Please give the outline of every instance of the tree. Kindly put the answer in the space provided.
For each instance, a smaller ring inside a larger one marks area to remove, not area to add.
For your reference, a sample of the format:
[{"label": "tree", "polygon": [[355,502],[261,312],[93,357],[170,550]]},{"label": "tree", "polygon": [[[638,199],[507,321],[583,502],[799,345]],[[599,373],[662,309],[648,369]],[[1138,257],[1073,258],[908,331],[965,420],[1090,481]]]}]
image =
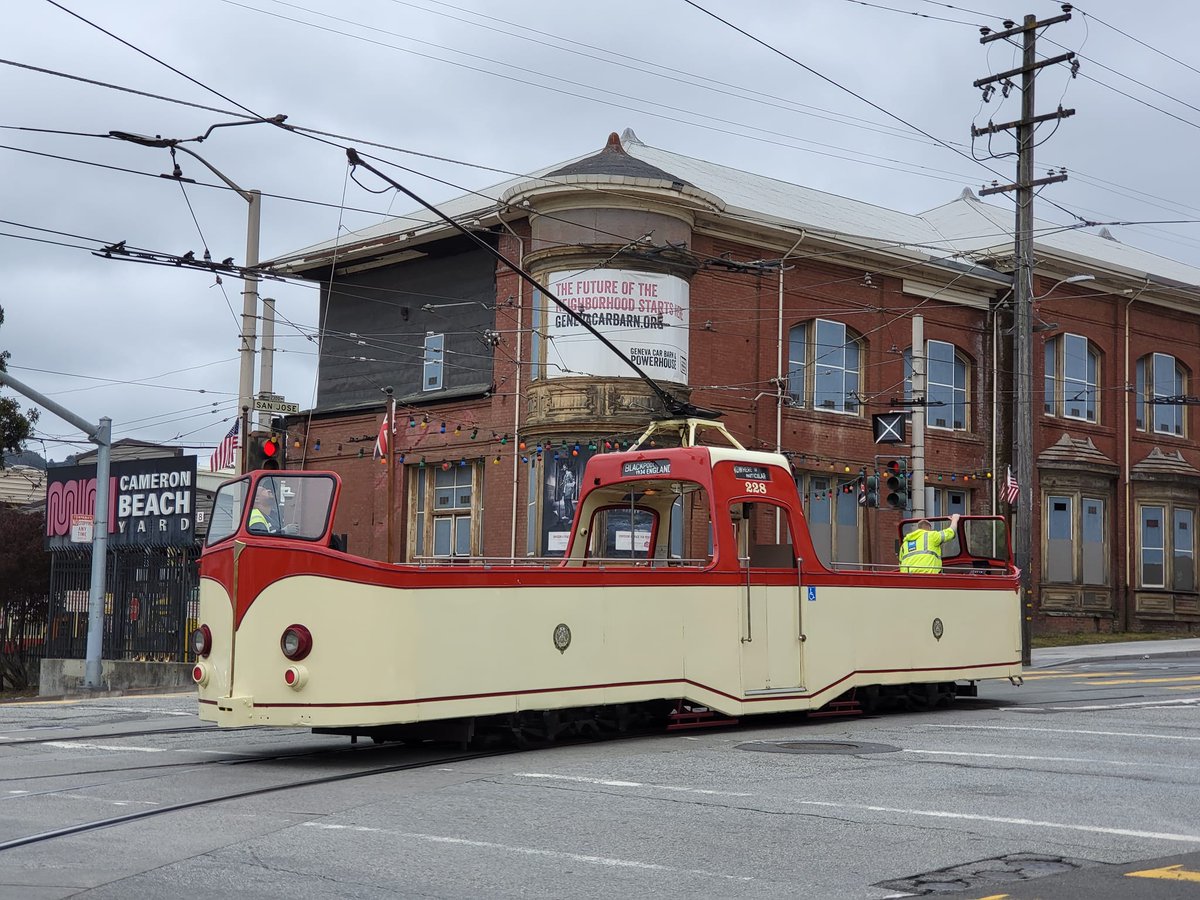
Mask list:
[{"label": "tree", "polygon": [[[33,424],[38,420],[38,410],[32,409],[23,414],[17,401],[10,397],[0,397],[0,468],[4,468],[4,454],[22,450],[22,443],[31,436]],[[6,349],[0,352],[0,372],[7,371],[6,361],[12,356]],[[0,306],[0,327],[4,321],[4,311]]]},{"label": "tree", "polygon": [[8,684],[19,689],[28,686],[27,663],[32,647],[43,645],[50,579],[50,557],[43,545],[43,520],[41,515],[22,512],[9,507],[0,506],[0,691]]}]

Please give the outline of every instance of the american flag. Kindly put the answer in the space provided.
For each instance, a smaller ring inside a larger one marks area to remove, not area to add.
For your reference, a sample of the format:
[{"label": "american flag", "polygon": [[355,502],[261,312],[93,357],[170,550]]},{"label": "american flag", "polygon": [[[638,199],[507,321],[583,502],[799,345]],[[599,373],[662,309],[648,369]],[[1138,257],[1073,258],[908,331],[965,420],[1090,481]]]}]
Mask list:
[{"label": "american flag", "polygon": [[210,471],[216,472],[233,465],[238,445],[238,435],[240,422],[236,418],[230,429],[215,450],[210,459]]},{"label": "american flag", "polygon": [[1018,483],[1012,472],[1011,465],[1007,470],[1006,478],[1002,489],[1001,498],[1004,502],[1011,504],[1016,504],[1020,496],[1020,488]]}]

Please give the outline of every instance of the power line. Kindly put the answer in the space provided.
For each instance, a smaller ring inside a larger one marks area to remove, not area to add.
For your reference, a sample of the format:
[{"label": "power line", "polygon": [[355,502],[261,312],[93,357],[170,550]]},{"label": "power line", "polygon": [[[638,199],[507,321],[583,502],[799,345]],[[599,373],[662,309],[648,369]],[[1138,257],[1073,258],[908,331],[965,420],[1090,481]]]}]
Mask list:
[{"label": "power line", "polygon": [[1199,69],[1132,35],[1087,11],[1075,5],[1074,9],[1082,14],[1085,18],[1090,19],[1112,30],[1147,49],[1191,71],[1196,74],[1200,74]]},{"label": "power line", "polygon": [[260,118],[254,111],[185,73],[88,19],[53,0],[46,0],[46,2],[110,37],[127,47],[157,63],[205,90],[238,107],[253,117]]}]

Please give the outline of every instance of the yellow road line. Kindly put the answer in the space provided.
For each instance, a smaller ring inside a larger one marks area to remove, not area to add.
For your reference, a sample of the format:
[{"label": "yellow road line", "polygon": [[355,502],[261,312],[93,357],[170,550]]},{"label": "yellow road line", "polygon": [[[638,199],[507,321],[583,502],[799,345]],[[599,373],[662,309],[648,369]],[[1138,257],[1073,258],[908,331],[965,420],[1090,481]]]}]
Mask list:
[{"label": "yellow road line", "polygon": [[1200,882],[1200,871],[1185,870],[1181,864],[1155,869],[1124,873],[1126,877],[1135,877],[1196,882]]},{"label": "yellow road line", "polygon": [[1023,675],[1023,680],[1027,682],[1036,680],[1078,678],[1087,679],[1101,677],[1130,676],[1137,674],[1131,671],[1114,671],[1112,672],[1072,672],[1038,675],[1031,675],[1027,674]]},{"label": "yellow road line", "polygon": [[1162,684],[1186,682],[1194,685],[1200,682],[1200,674],[1188,676],[1162,677],[1154,677],[1137,679],[1098,681],[1090,683],[1097,685],[1114,686],[1148,684]]}]

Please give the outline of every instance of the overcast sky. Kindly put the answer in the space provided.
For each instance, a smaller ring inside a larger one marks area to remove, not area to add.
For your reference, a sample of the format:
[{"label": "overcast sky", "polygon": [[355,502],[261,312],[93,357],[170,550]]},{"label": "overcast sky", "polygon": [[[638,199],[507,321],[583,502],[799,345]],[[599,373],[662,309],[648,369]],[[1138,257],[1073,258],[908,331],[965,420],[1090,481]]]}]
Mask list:
[{"label": "overcast sky", "polygon": [[[111,416],[115,438],[129,437],[195,448],[201,467],[233,419],[238,388],[239,278],[98,258],[89,251],[116,240],[163,253],[245,259],[247,204],[191,157],[178,156],[187,184],[157,177],[172,170],[168,151],[97,137],[113,130],[185,138],[245,115],[288,115],[288,123],[392,146],[371,151],[413,170],[396,177],[434,202],[600,149],[609,133],[631,127],[646,144],[908,212],[928,210],[997,177],[1014,178],[1012,157],[973,163],[969,126],[1019,118],[1019,91],[984,105],[973,80],[1020,65],[1020,51],[1003,41],[980,45],[979,27],[1059,14],[1058,3],[813,0],[703,0],[702,6],[819,73],[820,77],[681,0],[442,2],[434,0],[105,0],[22,0],[7,7],[0,44],[0,304],[6,312],[0,347],[11,351],[10,373],[90,421]],[[1040,54],[1080,53],[1078,78],[1058,66],[1038,76],[1038,113],[1073,106],[1078,114],[1038,133],[1037,168],[1066,167],[1071,180],[1046,189],[1037,216],[1064,224],[1073,220],[1048,199],[1090,221],[1189,223],[1109,226],[1118,239],[1191,264],[1200,262],[1200,184],[1194,165],[1200,126],[1200,56],[1194,49],[1192,0],[1095,0],[1043,34]],[[264,192],[261,258],[278,256],[412,209],[407,199],[368,193],[350,181],[343,150],[263,124],[217,129],[204,144],[187,144],[237,184]],[[308,286],[266,282],[261,293],[279,302],[275,392],[307,409],[315,401],[316,290]],[[47,412],[31,447],[56,460],[89,447],[70,426]],[[161,96],[160,100],[67,78],[63,74]],[[1011,152],[1012,137],[998,135],[990,150]],[[909,124],[959,149],[942,147]]]}]

